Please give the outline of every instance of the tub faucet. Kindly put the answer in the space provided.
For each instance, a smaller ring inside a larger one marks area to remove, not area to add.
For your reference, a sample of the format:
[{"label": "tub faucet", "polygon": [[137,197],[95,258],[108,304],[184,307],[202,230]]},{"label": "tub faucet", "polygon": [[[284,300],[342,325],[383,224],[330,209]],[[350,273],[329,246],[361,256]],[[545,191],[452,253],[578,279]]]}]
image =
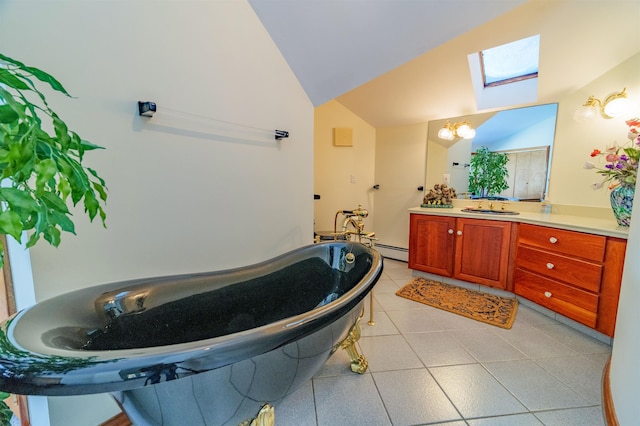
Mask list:
[{"label": "tub faucet", "polygon": [[[337,223],[338,215],[343,214],[345,218],[342,224],[341,231],[345,236],[352,234],[358,235],[362,235],[364,230],[364,223],[361,219],[368,217],[368,211],[359,205],[357,209],[351,210],[341,210],[336,213],[334,220],[334,234],[337,238],[338,233],[337,228]],[[349,225],[356,230],[354,231],[348,231]]]}]

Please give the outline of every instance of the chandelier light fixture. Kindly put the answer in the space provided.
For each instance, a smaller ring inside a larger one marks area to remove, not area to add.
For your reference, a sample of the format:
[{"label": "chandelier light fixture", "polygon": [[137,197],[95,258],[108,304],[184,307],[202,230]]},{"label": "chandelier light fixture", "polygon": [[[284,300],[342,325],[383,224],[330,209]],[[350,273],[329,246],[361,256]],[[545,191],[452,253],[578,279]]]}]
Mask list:
[{"label": "chandelier light fixture", "polygon": [[627,113],[630,109],[631,105],[626,93],[626,87],[620,92],[615,92],[609,95],[602,101],[592,96],[589,97],[585,103],[575,111],[574,118],[578,121],[586,121],[594,118],[599,114],[606,119],[610,119]]},{"label": "chandelier light fixture", "polygon": [[441,139],[448,140],[452,140],[456,138],[470,139],[475,138],[476,132],[467,121],[461,122],[457,122],[452,124],[447,121],[444,125],[442,129],[439,130],[438,135]]}]

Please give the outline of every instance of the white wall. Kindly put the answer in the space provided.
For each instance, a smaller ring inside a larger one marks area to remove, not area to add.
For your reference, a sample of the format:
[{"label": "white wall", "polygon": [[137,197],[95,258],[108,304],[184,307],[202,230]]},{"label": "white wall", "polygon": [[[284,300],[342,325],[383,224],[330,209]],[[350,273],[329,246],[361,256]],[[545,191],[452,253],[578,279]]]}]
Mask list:
[{"label": "white wall", "polygon": [[[590,187],[592,183],[601,181],[600,177],[592,170],[584,170],[584,162],[592,160],[590,154],[594,148],[604,149],[615,141],[621,144],[628,142],[626,121],[634,116],[640,116],[640,80],[637,73],[640,68],[640,53],[638,53],[570,95],[562,98],[559,103],[556,132],[549,180],[549,199],[554,203],[600,207],[610,207],[609,192],[605,189],[595,191]],[[635,111],[627,116],[610,119],[600,117],[585,123],[579,123],[573,117],[574,111],[592,95],[602,100],[610,94],[621,90],[626,87],[629,98],[635,106]]]},{"label": "white wall", "polygon": [[[374,220],[373,197],[375,150],[376,131],[373,127],[336,101],[331,101],[315,108],[314,165],[314,192],[322,197],[314,202],[315,229],[320,232],[333,231],[336,211],[356,209],[360,204],[369,211],[369,217],[365,219],[365,231],[375,231],[372,227]],[[352,128],[353,147],[334,146],[333,141],[334,128]],[[338,215],[338,230],[346,216]]]},{"label": "white wall", "polygon": [[375,174],[376,183],[380,184],[380,190],[376,192],[376,219],[374,225],[380,244],[408,249],[409,217],[407,213],[407,209],[421,204],[424,194],[416,188],[424,185],[425,167],[425,155],[427,136],[427,123],[418,123],[412,125],[382,128],[377,129]]},{"label": "white wall", "polygon": [[[80,210],[75,213],[77,236],[65,235],[58,250],[44,243],[30,250],[37,300],[89,285],[138,277],[222,269],[255,263],[313,241],[313,108],[284,59],[245,0],[187,1],[7,1],[0,2],[0,37],[3,53],[54,74],[77,99],[53,95],[48,100],[79,135],[107,149],[87,154],[87,164],[99,171],[109,187],[107,229],[87,221]],[[110,404],[110,398],[66,397],[52,404],[51,424],[67,426],[97,424],[109,413],[100,412],[98,405]],[[291,136],[277,144],[270,134],[208,120],[193,120],[168,113],[167,108],[260,128],[289,130]],[[159,113],[149,120],[137,116],[137,100],[156,101]]]}]

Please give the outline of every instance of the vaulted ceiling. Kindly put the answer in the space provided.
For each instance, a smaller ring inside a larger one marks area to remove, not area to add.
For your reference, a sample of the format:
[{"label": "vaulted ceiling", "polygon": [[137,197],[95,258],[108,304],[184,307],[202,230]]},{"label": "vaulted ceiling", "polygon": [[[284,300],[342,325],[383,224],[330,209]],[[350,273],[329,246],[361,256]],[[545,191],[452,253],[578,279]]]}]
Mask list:
[{"label": "vaulted ceiling", "polygon": [[467,54],[540,33],[540,54],[538,103],[556,102],[563,96],[575,91],[640,51],[640,38],[637,33],[640,23],[640,1],[635,0],[249,0],[257,15],[279,48],[315,107],[334,98],[374,127],[384,127],[428,121],[432,119],[477,113],[467,60]]}]

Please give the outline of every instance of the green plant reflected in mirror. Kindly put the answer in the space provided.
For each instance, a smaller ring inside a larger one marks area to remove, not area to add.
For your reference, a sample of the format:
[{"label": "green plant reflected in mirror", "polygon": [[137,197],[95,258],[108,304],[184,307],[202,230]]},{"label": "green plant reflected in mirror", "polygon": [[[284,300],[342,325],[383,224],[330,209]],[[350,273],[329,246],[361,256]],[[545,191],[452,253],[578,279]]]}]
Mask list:
[{"label": "green plant reflected in mirror", "polygon": [[[520,108],[508,109],[430,121],[428,127],[425,187],[430,187],[437,183],[443,183],[443,175],[449,175],[449,185],[455,188],[459,198],[470,197],[469,176],[472,154],[482,147],[494,152],[506,153],[509,158],[507,164],[507,187],[497,195],[512,201],[539,201],[544,198],[548,187],[548,178],[555,134],[558,104],[554,103]],[[448,122],[468,121],[472,127],[476,129],[476,136],[472,139],[464,139],[444,140],[438,137],[438,131]]]},{"label": "green plant reflected in mirror", "polygon": [[479,147],[472,155],[470,162],[468,187],[469,191],[479,198],[496,197],[509,187],[507,180],[509,173],[506,165],[509,161],[508,155],[504,153],[494,152],[485,147]]}]

